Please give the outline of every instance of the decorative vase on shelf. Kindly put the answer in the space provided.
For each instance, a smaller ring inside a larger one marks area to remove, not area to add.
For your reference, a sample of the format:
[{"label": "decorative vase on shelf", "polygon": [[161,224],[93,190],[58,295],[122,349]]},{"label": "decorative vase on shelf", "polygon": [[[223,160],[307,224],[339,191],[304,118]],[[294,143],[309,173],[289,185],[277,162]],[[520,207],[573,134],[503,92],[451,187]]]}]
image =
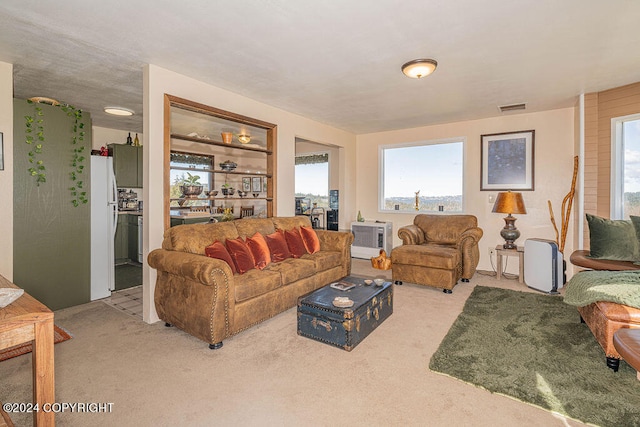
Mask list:
[{"label": "decorative vase on shelf", "polygon": [[222,132],[221,135],[223,142],[223,143],[227,144],[231,144],[233,136],[234,135],[230,132]]},{"label": "decorative vase on shelf", "polygon": [[358,222],[364,222],[365,220],[361,214],[360,210],[359,212],[358,210],[357,221]]}]

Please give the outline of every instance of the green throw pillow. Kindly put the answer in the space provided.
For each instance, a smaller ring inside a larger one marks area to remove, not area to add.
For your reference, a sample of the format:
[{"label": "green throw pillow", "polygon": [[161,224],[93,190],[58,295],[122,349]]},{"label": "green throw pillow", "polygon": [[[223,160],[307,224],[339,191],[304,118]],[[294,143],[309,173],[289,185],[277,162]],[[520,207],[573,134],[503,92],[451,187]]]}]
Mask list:
[{"label": "green throw pillow", "polygon": [[590,258],[597,259],[605,259],[621,261],[630,261],[634,262],[640,260],[640,244],[636,233],[636,229],[631,220],[612,220],[589,214],[586,214],[587,221],[589,226],[590,240]]}]

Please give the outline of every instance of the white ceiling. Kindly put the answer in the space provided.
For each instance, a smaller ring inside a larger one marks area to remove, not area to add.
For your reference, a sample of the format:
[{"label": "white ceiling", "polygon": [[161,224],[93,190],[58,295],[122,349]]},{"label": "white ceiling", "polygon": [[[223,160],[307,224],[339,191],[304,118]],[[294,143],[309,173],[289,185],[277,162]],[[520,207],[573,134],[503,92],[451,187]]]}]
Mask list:
[{"label": "white ceiling", "polygon": [[[603,90],[640,81],[640,1],[634,0],[369,0],[232,0],[176,0],[2,0],[0,7],[0,61],[14,63],[14,97],[49,96],[91,112],[93,125],[142,132],[142,68],[147,62],[345,130],[359,134],[501,115],[497,105],[527,102],[527,112],[574,106],[578,94]],[[421,80],[407,79],[399,69],[403,63],[419,57],[433,58],[440,64],[434,74]],[[106,105],[120,105],[138,112],[131,118],[112,118],[101,111]]]}]

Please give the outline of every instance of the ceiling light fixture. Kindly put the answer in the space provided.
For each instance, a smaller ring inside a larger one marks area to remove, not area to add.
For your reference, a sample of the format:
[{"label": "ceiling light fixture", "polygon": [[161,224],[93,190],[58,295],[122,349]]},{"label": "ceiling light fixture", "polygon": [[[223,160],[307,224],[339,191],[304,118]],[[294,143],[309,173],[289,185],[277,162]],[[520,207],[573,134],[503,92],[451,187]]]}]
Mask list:
[{"label": "ceiling light fixture", "polygon": [[418,59],[407,62],[401,67],[403,73],[407,76],[411,78],[415,78],[419,79],[423,77],[427,76],[434,72],[437,66],[437,61],[430,59]]},{"label": "ceiling light fixture", "polygon": [[132,110],[120,107],[105,107],[104,109],[105,113],[118,116],[130,116],[134,115],[134,111]]},{"label": "ceiling light fixture", "polygon": [[44,97],[32,97],[27,100],[37,103],[42,103],[50,105],[56,106],[60,105],[60,102],[52,98]]},{"label": "ceiling light fixture", "polygon": [[242,134],[238,135],[238,141],[244,144],[249,143],[251,139],[251,136],[246,134]]}]

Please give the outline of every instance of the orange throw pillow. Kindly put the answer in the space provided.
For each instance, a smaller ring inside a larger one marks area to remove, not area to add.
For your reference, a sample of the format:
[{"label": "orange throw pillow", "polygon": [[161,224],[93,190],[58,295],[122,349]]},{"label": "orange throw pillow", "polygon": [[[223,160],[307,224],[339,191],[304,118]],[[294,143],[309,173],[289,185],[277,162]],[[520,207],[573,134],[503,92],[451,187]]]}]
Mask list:
[{"label": "orange throw pillow", "polygon": [[305,226],[300,227],[300,233],[302,237],[305,247],[308,253],[312,254],[318,252],[320,249],[320,243],[317,235],[315,230],[311,227]]},{"label": "orange throw pillow", "polygon": [[235,264],[237,270],[239,274],[243,274],[255,267],[255,260],[249,248],[242,238],[234,239],[226,239],[226,246]]},{"label": "orange throw pillow", "polygon": [[281,229],[275,232],[266,236],[265,237],[268,246],[270,251],[271,258],[273,262],[279,262],[292,257],[290,250],[287,245],[284,233]]},{"label": "orange throw pillow", "polygon": [[308,253],[307,252],[303,240],[298,227],[296,227],[290,230],[285,230],[285,238],[288,247],[294,259],[295,258],[299,258]]},{"label": "orange throw pillow", "polygon": [[206,256],[213,258],[219,259],[226,262],[230,267],[234,275],[237,271],[234,263],[229,253],[224,245],[218,241],[215,241],[213,244],[205,248],[205,252]]},{"label": "orange throw pillow", "polygon": [[248,246],[254,258],[255,262],[255,267],[261,270],[265,268],[271,261],[271,257],[269,248],[265,239],[258,231],[253,236],[246,239],[247,246]]}]

